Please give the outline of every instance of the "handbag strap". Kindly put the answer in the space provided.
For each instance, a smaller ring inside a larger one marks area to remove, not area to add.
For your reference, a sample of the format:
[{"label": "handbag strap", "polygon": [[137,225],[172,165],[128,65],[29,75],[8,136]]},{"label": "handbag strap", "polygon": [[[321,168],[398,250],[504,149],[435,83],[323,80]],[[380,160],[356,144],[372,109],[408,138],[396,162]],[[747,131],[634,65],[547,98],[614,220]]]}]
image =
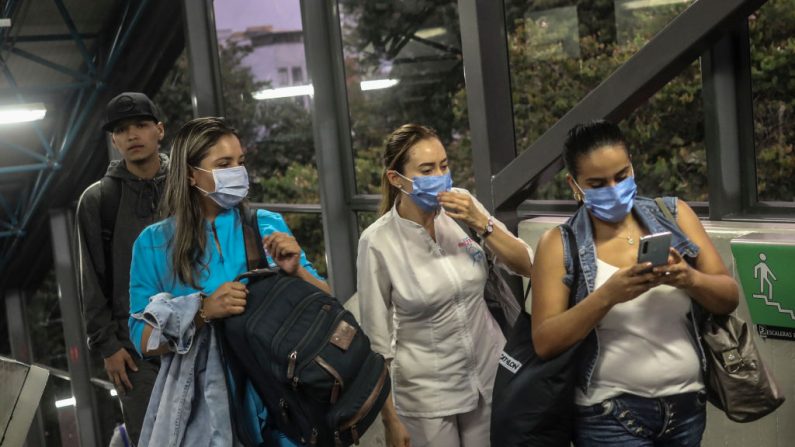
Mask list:
[{"label": "handbag strap", "polygon": [[676,219],[673,215],[668,207],[665,203],[662,197],[656,197],[654,200],[657,205],[666,218],[672,223],[676,224]]}]

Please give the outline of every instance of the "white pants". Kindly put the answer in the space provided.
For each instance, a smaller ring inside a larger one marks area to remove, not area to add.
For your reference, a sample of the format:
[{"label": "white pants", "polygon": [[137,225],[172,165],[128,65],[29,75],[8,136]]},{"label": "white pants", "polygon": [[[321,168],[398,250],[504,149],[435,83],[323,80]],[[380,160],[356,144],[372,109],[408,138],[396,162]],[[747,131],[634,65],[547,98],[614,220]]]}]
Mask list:
[{"label": "white pants", "polygon": [[424,418],[399,416],[409,433],[412,447],[490,447],[490,429],[491,405],[486,403],[481,395],[478,406],[475,410],[466,413],[437,418]]}]

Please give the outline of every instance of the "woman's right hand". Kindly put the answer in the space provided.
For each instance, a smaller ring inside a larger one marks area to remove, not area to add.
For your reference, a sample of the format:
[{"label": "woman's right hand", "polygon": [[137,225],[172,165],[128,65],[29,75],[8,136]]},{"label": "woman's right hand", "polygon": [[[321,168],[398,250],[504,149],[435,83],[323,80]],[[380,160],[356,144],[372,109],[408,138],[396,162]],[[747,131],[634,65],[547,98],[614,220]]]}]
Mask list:
[{"label": "woman's right hand", "polygon": [[660,284],[661,276],[651,270],[652,264],[648,262],[617,270],[599,289],[610,302],[613,305],[632,300],[652,288]]},{"label": "woman's right hand", "polygon": [[245,285],[240,282],[226,282],[219,287],[209,296],[204,298],[201,309],[205,317],[210,320],[229,317],[243,313],[245,309],[248,291]]},{"label": "woman's right hand", "polygon": [[411,443],[409,433],[398,417],[388,421],[384,420],[386,447],[410,447]]}]

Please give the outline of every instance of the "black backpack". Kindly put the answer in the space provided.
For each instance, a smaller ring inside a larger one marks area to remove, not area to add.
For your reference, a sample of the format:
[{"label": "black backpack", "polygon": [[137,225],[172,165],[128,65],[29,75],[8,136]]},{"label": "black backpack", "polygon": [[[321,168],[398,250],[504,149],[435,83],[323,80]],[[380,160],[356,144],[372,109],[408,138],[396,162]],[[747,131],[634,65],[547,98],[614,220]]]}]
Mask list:
[{"label": "black backpack", "polygon": [[[309,283],[276,270],[264,268],[251,271],[240,276],[249,279],[246,311],[242,314],[224,319],[220,326],[227,360],[232,356],[236,371],[237,395],[232,397],[233,413],[242,414],[243,390],[241,379],[249,379],[270,412],[269,422],[292,439],[303,444],[322,446],[342,446],[356,443],[380,412],[391,389],[387,365],[383,357],[370,349],[370,343],[355,319],[337,300]],[[246,235],[259,234],[256,225],[256,214],[243,229]],[[240,442],[248,444],[238,417],[235,421]],[[246,237],[247,252],[252,248],[251,237]],[[254,243],[264,258],[258,237]]]}]

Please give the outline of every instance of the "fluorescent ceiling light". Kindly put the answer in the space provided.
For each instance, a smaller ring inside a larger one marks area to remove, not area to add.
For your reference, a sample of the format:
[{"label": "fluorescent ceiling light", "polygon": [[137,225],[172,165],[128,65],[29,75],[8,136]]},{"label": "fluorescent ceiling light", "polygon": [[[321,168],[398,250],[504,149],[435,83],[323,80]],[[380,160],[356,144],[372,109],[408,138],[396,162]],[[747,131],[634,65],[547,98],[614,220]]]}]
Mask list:
[{"label": "fluorescent ceiling light", "polygon": [[399,80],[395,79],[383,79],[379,80],[375,80],[363,81],[359,84],[362,91],[374,90],[379,89],[389,88],[399,83]]},{"label": "fluorescent ceiling light", "polygon": [[629,10],[633,10],[675,4],[688,3],[692,0],[634,0],[632,1],[627,1],[620,5],[622,9]]},{"label": "fluorescent ceiling light", "polygon": [[56,401],[55,403],[55,407],[58,408],[66,407],[75,405],[76,401],[74,397],[70,398]]},{"label": "fluorescent ceiling light", "polygon": [[0,124],[10,124],[34,121],[43,119],[46,114],[46,109],[43,103],[35,103],[31,104],[25,104],[0,106]]},{"label": "fluorescent ceiling light", "polygon": [[263,100],[283,98],[302,96],[312,96],[314,93],[313,85],[303,85],[261,90],[253,94],[253,97],[258,100]]},{"label": "fluorescent ceiling light", "polygon": [[443,35],[448,31],[443,27],[435,27],[431,28],[426,28],[419,30],[415,32],[415,36],[425,39],[429,39]]}]

